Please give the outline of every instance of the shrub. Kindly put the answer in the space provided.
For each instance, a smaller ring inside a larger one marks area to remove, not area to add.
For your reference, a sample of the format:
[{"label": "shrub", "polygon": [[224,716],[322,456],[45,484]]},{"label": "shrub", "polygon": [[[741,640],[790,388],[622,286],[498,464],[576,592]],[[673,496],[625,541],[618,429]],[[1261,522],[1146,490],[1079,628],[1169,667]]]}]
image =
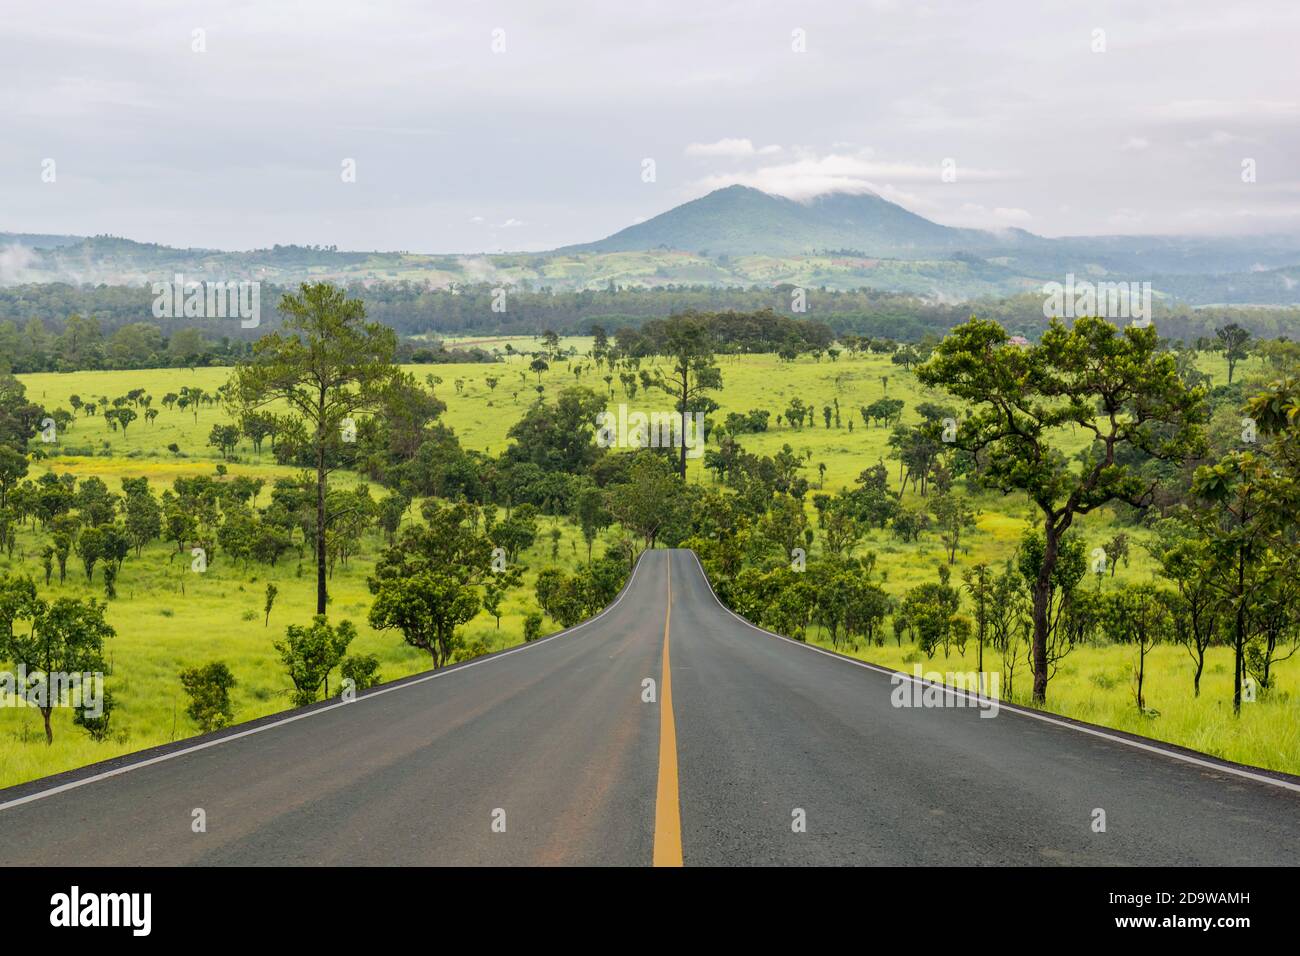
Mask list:
[{"label": "shrub", "polygon": [[226,664],[221,661],[215,661],[201,667],[188,668],[179,673],[182,686],[191,699],[186,713],[205,732],[226,727],[233,721],[233,710],[228,691],[236,685],[236,681]]},{"label": "shrub", "polygon": [[340,667],[341,676],[346,681],[351,680],[353,684],[353,689],[358,692],[374,686],[381,682],[381,676],[378,669],[379,661],[375,655],[354,655],[345,657]]}]

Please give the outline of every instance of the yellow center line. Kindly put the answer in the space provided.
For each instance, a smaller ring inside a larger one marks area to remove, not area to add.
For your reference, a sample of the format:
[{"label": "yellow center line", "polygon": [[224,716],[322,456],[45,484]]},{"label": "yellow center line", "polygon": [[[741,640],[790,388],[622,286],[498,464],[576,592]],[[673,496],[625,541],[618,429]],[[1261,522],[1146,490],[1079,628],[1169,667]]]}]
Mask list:
[{"label": "yellow center line", "polygon": [[656,799],[653,865],[679,867],[683,865],[676,737],[672,703],[670,657],[670,628],[672,597],[671,576],[671,558],[668,560],[668,598],[665,620],[663,662],[660,692],[660,709],[661,719],[657,794]]}]

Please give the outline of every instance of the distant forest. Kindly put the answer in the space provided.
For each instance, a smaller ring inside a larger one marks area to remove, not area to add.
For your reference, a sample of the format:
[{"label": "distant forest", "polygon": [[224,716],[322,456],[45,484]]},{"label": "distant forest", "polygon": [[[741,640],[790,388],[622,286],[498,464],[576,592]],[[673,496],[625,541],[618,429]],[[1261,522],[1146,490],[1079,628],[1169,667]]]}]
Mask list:
[{"label": "distant forest", "polygon": [[[388,325],[405,337],[402,360],[414,362],[491,360],[487,352],[441,352],[436,340],[439,335],[481,335],[586,334],[596,325],[611,333],[684,312],[770,314],[766,324],[752,322],[731,341],[737,351],[778,350],[790,337],[788,328],[771,324],[785,318],[810,325],[795,335],[810,347],[824,347],[833,336],[855,335],[913,343],[941,335],[974,315],[999,322],[1007,331],[1034,339],[1046,327],[1041,294],[947,304],[909,295],[868,290],[846,291],[804,289],[805,312],[793,311],[797,290],[790,286],[730,288],[708,286],[628,287],[579,291],[528,291],[506,288],[503,301],[488,283],[439,290],[404,282],[353,286],[349,292],[364,301],[368,317]],[[0,287],[0,363],[18,372],[76,369],[231,364],[247,354],[253,340],[280,325],[276,304],[287,287],[263,284],[261,324],[244,330],[237,320],[155,319],[152,313],[153,294],[146,286],[78,286],[56,283]],[[1300,308],[1166,306],[1157,301],[1153,316],[1163,336],[1192,344],[1211,340],[1218,328],[1233,322],[1259,338],[1300,338]]]}]

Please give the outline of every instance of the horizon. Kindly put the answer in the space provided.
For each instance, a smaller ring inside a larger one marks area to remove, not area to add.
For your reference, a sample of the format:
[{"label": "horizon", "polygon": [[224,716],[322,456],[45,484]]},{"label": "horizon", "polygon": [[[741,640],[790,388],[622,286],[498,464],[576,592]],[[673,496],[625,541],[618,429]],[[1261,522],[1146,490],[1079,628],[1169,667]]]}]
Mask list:
[{"label": "horizon", "polygon": [[[997,235],[1020,231],[1044,239],[1067,240],[1081,239],[1130,238],[1205,240],[1224,239],[1300,239],[1300,231],[1264,231],[1247,234],[1207,233],[1188,236],[1171,233],[1106,233],[1045,236],[1020,226],[1006,225],[985,227],[973,226],[958,226],[921,216],[947,228],[976,229]],[[491,251],[481,250],[442,250],[387,247],[364,248],[337,246],[338,253],[408,254],[412,255],[477,257],[563,254],[582,254],[566,252],[569,247],[586,245],[604,240],[620,231],[548,249]],[[263,246],[237,248],[213,246],[172,246],[154,239],[111,233],[86,234],[37,232],[28,230],[0,230],[0,235],[43,235],[53,237],[74,237],[82,240],[95,239],[117,239],[144,245],[156,245],[169,248],[237,253],[251,253],[292,246],[307,247],[334,244],[278,242]],[[773,198],[786,199],[806,205],[829,196],[857,196],[870,195],[917,215],[921,214],[869,190],[838,190],[800,198],[785,196],[737,183],[715,188],[704,194],[691,198],[631,225],[639,225],[691,203],[728,190],[737,189],[749,190]]]}]

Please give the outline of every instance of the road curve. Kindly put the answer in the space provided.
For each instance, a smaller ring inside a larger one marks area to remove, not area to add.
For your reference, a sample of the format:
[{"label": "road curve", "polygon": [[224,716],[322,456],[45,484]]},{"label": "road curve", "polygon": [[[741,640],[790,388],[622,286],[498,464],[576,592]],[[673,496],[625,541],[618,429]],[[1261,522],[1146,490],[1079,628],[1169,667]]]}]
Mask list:
[{"label": "road curve", "polygon": [[733,616],[716,601],[692,552],[654,551],[645,554],[623,595],[601,617],[555,637],[336,704],[0,792],[0,839],[9,865],[580,865],[891,864],[914,865],[1290,865],[1300,852],[1300,781],[1252,779],[1214,761],[1186,762],[1154,749],[1004,708],[991,720],[972,707],[896,708],[890,674],[766,634]]}]

